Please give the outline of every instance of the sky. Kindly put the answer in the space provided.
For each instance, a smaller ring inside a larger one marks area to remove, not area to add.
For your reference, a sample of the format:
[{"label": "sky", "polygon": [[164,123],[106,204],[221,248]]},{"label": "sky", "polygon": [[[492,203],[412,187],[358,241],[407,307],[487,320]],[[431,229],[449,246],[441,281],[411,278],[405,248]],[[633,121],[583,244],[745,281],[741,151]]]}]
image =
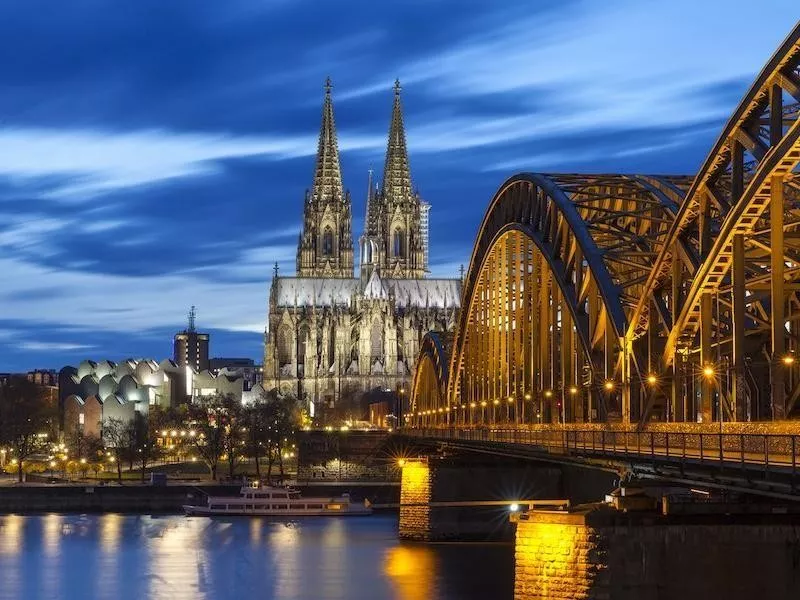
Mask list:
[{"label": "sky", "polygon": [[0,372],[60,367],[87,359],[169,358],[174,332],[184,327],[189,306],[197,305],[198,327],[211,333],[211,355],[261,357],[270,281],[276,260],[282,274],[293,274],[304,192],[311,186],[325,77],[331,77],[345,188],[352,190],[355,237],[361,230],[369,169],[382,169],[395,77],[401,81],[413,183],[431,205],[431,275],[457,277],[492,194],[506,178],[520,171],[693,174],[754,77],[800,16],[797,0],[771,0],[754,9],[742,0],[485,0],[386,0],[382,1],[256,0],[23,1],[1,3],[0,25]]}]

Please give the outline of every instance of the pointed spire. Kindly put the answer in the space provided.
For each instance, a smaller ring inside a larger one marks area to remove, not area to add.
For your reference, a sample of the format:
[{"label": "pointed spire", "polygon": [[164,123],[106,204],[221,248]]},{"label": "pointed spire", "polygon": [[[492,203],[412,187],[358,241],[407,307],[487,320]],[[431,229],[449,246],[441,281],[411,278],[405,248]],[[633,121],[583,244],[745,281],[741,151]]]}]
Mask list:
[{"label": "pointed spire", "polygon": [[372,202],[373,194],[372,190],[373,184],[373,169],[369,168],[368,171],[368,186],[366,204],[365,221],[364,219],[363,229],[366,233],[370,228],[370,223],[371,215],[370,206]]},{"label": "pointed spire", "polygon": [[327,77],[325,85],[325,96],[323,104],[322,117],[312,195],[312,201],[316,201],[334,199],[341,200],[343,196],[341,172],[331,93],[332,87],[330,77]]},{"label": "pointed spire", "polygon": [[394,102],[390,127],[383,178],[383,194],[385,198],[397,201],[411,198],[412,189],[403,118],[400,94],[401,88],[399,80],[396,80],[394,88]]}]

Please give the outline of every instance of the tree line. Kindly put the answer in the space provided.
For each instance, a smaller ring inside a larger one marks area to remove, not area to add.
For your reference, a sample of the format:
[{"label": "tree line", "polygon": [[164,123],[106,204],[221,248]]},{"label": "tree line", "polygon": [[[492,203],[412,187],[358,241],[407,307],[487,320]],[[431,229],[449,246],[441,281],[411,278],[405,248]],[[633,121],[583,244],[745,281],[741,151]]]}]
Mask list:
[{"label": "tree line", "polygon": [[[147,469],[160,459],[186,459],[190,455],[206,464],[210,477],[216,480],[220,464],[227,467],[228,477],[234,477],[236,468],[244,461],[253,460],[257,479],[270,478],[275,470],[284,477],[284,450],[291,446],[302,416],[295,398],[268,391],[250,404],[243,406],[231,396],[219,394],[200,397],[191,403],[167,408],[151,405],[147,415],[136,413],[131,421],[109,416],[100,423],[100,437],[85,433],[84,427],[77,423],[70,423],[60,432],[58,407],[48,400],[45,389],[22,377],[14,377],[0,388],[0,446],[6,453],[6,469],[15,471],[22,482],[24,472],[45,471],[56,462],[60,470],[81,473],[115,470],[118,480],[122,480],[123,469],[140,472],[142,481],[146,478]],[[262,472],[262,463],[266,463],[266,472]]]}]

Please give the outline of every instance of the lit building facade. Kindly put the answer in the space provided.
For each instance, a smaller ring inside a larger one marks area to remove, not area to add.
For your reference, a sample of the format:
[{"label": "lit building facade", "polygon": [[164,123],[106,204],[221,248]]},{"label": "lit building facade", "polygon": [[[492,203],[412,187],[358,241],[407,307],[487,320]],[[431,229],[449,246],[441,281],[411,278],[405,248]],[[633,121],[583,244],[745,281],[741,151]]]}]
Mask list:
[{"label": "lit building facade", "polygon": [[367,194],[364,229],[359,239],[359,273],[356,277],[353,266],[352,207],[350,195],[343,190],[330,84],[326,86],[313,187],[305,196],[303,226],[299,239],[296,276],[282,276],[276,271],[271,285],[263,373],[263,387],[297,395],[310,414],[324,419],[328,413],[359,419],[367,413],[367,406],[361,406],[361,395],[375,388],[407,391],[421,341],[426,331],[449,331],[454,325],[460,305],[461,279],[426,279],[428,246],[427,206],[413,189],[407,151],[399,82],[395,86],[385,163],[381,183],[373,187],[371,176]]},{"label": "lit building facade", "polygon": [[174,336],[173,357],[173,361],[180,366],[184,367],[188,366],[198,371],[204,371],[210,369],[209,356],[209,344],[210,338],[209,334],[198,332],[195,326],[196,311],[194,306],[192,306],[189,315],[189,323],[187,328]]}]

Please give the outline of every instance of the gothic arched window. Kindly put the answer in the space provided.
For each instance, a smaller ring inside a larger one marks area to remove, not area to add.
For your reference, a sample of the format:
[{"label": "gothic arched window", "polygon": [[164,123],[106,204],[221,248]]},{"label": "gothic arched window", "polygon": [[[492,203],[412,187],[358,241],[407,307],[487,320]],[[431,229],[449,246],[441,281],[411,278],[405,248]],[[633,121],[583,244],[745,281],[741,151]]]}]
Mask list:
[{"label": "gothic arched window", "polygon": [[298,356],[298,364],[302,364],[305,362],[306,352],[306,347],[307,343],[310,339],[310,328],[306,325],[301,326],[299,331]]},{"label": "gothic arched window", "polygon": [[332,325],[330,331],[328,343],[328,364],[333,365],[336,359],[336,329],[335,325]]},{"label": "gothic arched window", "polygon": [[372,325],[370,336],[371,356],[372,361],[382,358],[383,354],[383,324],[377,320]]},{"label": "gothic arched window", "polygon": [[326,227],[323,234],[322,249],[322,254],[325,256],[329,256],[333,255],[333,233],[330,227]]},{"label": "gothic arched window", "polygon": [[393,256],[398,257],[404,257],[405,253],[404,235],[402,230],[398,228],[394,230],[393,239]]},{"label": "gothic arched window", "polygon": [[292,363],[292,329],[287,324],[283,324],[278,328],[277,345],[277,357],[278,365],[281,366]]}]

